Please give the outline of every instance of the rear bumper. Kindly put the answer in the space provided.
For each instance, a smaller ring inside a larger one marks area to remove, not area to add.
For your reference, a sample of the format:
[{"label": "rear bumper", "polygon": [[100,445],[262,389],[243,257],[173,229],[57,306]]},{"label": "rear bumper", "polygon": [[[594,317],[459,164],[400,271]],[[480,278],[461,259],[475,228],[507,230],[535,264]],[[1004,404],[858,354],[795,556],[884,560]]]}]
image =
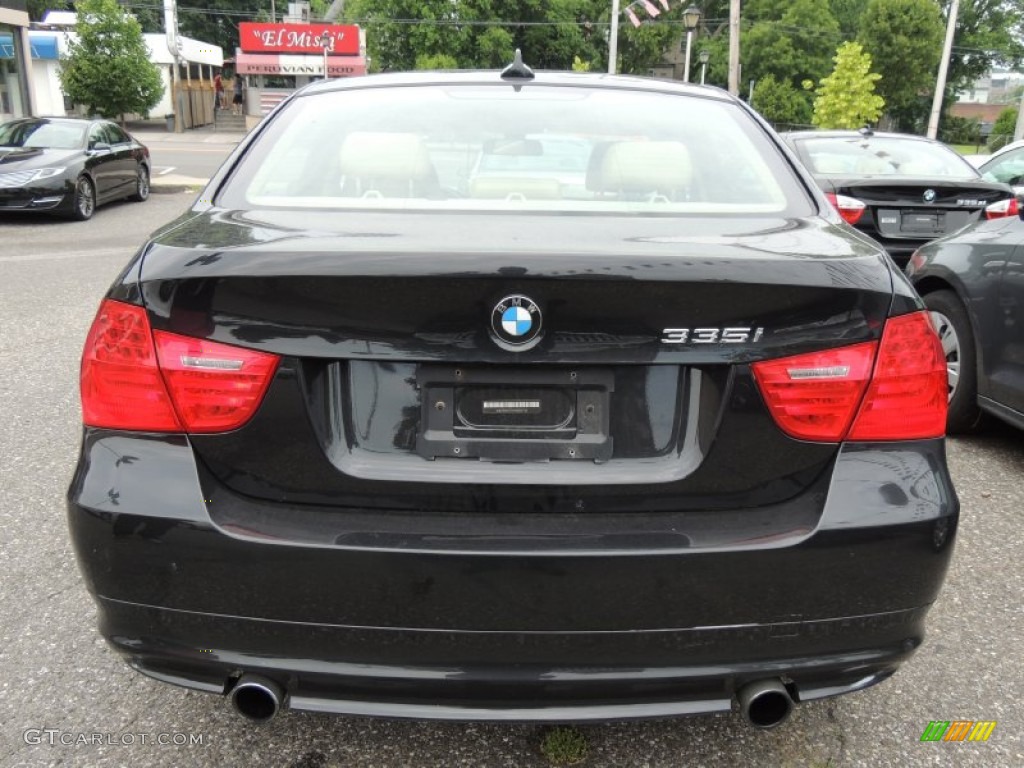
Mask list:
[{"label": "rear bumper", "polygon": [[136,670],[161,681],[218,694],[225,693],[241,673],[257,673],[279,682],[287,693],[286,705],[297,710],[415,719],[553,721],[615,720],[730,711],[735,692],[748,682],[781,678],[799,702],[861,690],[889,677],[920,643],[925,609],[828,621],[664,631],[602,633],[433,632],[268,622],[131,605],[100,598],[101,631]]},{"label": "rear bumper", "polygon": [[[633,515],[627,527],[620,516],[606,516],[603,537],[594,518],[567,520],[557,536],[527,516],[458,515],[453,530],[451,516],[401,517],[398,532],[387,514],[340,510],[285,509],[249,500],[249,527],[224,528],[210,510],[231,498],[212,490],[186,439],[89,431],[69,494],[69,522],[80,565],[99,606],[101,633],[141,672],[177,684],[222,694],[242,672],[257,672],[280,683],[294,708],[368,715],[458,719],[573,720],[649,717],[726,710],[742,684],[765,678],[782,678],[801,701],[857,690],[888,677],[923,640],[923,617],[938,592],[951,556],[958,512],[940,441],[842,448],[824,485],[783,505],[797,510],[791,530],[754,511],[716,514],[734,534],[747,514],[752,522],[741,537],[687,530],[688,525],[707,527],[707,518],[693,513]],[[807,496],[819,507],[815,525],[806,525]],[[669,518],[675,536],[651,536]],[[378,519],[386,537],[364,529]]]}]

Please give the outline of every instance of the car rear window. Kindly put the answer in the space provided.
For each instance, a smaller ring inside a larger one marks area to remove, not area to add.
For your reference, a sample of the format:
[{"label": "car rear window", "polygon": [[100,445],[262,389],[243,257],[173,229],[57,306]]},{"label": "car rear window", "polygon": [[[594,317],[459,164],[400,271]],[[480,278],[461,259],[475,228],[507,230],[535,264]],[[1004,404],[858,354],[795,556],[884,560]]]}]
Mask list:
[{"label": "car rear window", "polygon": [[843,176],[878,175],[925,177],[947,177],[959,179],[976,179],[980,176],[971,165],[953,150],[942,145],[919,140],[884,137],[824,137],[798,140],[796,144],[801,159],[815,174]]},{"label": "car rear window", "polygon": [[503,84],[357,88],[311,93],[296,98],[281,111],[252,146],[218,198],[218,203],[232,208],[273,207],[660,212],[744,214],[810,213],[810,202],[794,172],[767,134],[736,104],[712,98],[635,90],[532,84],[516,88]]}]

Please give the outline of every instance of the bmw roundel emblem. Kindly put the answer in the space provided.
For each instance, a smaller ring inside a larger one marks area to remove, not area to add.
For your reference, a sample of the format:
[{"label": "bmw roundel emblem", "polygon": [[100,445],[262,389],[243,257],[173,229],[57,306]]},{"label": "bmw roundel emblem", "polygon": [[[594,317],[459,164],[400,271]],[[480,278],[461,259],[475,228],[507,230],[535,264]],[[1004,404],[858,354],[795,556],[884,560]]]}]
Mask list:
[{"label": "bmw roundel emblem", "polygon": [[514,294],[505,297],[497,303],[492,312],[491,319],[492,330],[499,341],[514,348],[524,348],[531,342],[537,340],[541,330],[542,318],[540,307],[532,299],[520,294]]},{"label": "bmw roundel emblem", "polygon": [[928,203],[932,203],[936,200],[937,194],[934,189],[926,189],[923,194],[923,198],[924,202]]}]

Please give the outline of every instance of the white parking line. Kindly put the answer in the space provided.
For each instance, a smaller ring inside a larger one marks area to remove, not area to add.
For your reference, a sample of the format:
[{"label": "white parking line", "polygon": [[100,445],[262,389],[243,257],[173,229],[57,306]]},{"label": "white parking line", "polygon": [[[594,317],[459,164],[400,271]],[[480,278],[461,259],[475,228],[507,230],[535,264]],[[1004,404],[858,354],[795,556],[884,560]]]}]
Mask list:
[{"label": "white parking line", "polygon": [[166,175],[175,170],[176,166],[169,166],[165,167],[161,166],[155,166],[158,168],[162,168],[162,170],[156,171],[155,174],[159,176]]}]

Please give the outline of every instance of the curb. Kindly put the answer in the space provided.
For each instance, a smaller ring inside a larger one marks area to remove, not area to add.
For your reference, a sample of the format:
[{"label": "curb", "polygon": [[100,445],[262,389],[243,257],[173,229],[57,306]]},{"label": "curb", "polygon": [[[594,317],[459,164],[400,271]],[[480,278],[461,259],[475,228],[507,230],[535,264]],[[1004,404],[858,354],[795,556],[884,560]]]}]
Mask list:
[{"label": "curb", "polygon": [[158,176],[151,179],[151,193],[158,194],[190,192],[198,194],[209,182],[208,178],[191,177],[177,174],[170,174],[165,176]]},{"label": "curb", "polygon": [[197,193],[200,192],[205,184],[193,184],[178,183],[174,184],[152,185],[150,189],[151,194]]}]

